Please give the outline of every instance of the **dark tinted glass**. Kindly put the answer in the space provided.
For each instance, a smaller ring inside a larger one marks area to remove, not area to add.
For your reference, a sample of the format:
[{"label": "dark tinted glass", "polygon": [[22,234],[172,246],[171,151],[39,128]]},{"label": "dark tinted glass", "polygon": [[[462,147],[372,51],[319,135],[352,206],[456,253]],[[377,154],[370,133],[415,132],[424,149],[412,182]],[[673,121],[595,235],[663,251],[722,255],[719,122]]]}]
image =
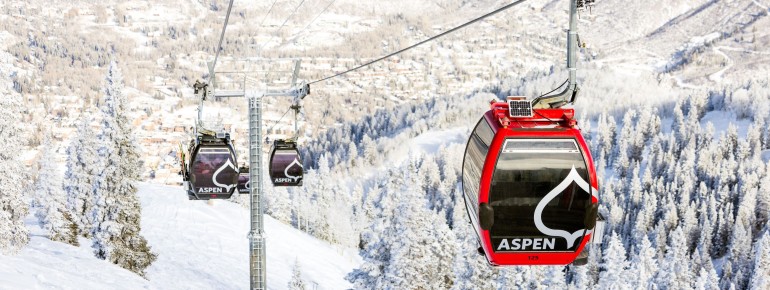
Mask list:
[{"label": "dark tinted glass", "polygon": [[241,173],[239,174],[238,183],[238,189],[239,193],[249,193],[250,191],[250,187],[248,183],[249,183],[250,179],[249,173]]},{"label": "dark tinted glass", "polygon": [[[590,193],[583,189],[575,182],[567,179],[573,166],[582,181],[588,181],[589,177],[582,154],[572,139],[552,140],[542,139],[533,141],[518,139],[511,139],[506,142],[497,162],[490,189],[490,203],[494,209],[494,224],[490,232],[494,249],[498,251],[535,251],[539,252],[558,251],[575,251],[580,243],[580,237],[569,247],[565,238],[558,236],[549,236],[539,230],[535,222],[535,218],[541,218],[542,222],[548,229],[565,231],[572,233],[584,229],[583,219],[586,213],[586,206],[590,203],[591,197]],[[567,183],[566,188],[552,199],[548,201],[543,198],[563,182]],[[547,202],[540,217],[536,217],[536,207],[542,202]]]},{"label": "dark tinted glass", "polygon": [[303,175],[303,168],[297,150],[278,150],[277,148],[272,157],[270,167],[270,175],[274,185],[298,185],[301,183]]},{"label": "dark tinted glass", "polygon": [[505,144],[504,148],[504,152],[507,151],[523,150],[532,151],[550,151],[552,150],[561,151],[565,150],[570,151],[576,151],[578,150],[574,141],[570,140],[566,140],[562,141],[558,140],[539,140],[525,139],[523,140],[508,140]]},{"label": "dark tinted glass", "polygon": [[201,148],[193,161],[191,176],[191,181],[194,187],[195,192],[199,194],[226,194],[236,184],[238,173],[234,165],[234,161],[230,152],[227,148]]},{"label": "dark tinted glass", "polygon": [[465,152],[463,168],[463,188],[469,208],[474,220],[476,217],[475,209],[478,203],[479,185],[485,159],[489,149],[489,145],[494,137],[494,133],[482,117],[482,119],[475,128],[469,139]]}]

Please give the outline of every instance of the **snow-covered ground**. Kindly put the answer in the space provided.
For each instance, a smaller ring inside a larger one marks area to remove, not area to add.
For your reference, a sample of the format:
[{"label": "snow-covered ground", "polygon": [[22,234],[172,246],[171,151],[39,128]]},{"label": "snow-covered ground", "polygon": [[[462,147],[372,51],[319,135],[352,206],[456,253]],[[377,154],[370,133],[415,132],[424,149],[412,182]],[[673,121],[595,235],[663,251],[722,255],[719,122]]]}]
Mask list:
[{"label": "snow-covered ground", "polygon": [[[131,272],[94,257],[90,249],[90,243],[86,246],[78,248],[62,243],[50,241],[47,237],[41,236],[39,231],[34,231],[29,244],[19,254],[10,256],[0,255],[0,289],[133,289],[151,289],[151,282],[145,280]],[[82,238],[81,243],[91,242]],[[31,219],[29,223],[36,227]]]},{"label": "snow-covered ground", "polygon": [[459,127],[441,131],[433,131],[422,134],[412,139],[409,149],[410,150],[432,155],[436,154],[441,146],[447,146],[454,143],[463,143],[467,142],[468,136],[468,130],[471,128],[463,127]]},{"label": "snow-covered ground", "polygon": [[[247,234],[249,230],[249,211],[236,204],[224,201],[216,201],[211,205],[201,201],[189,201],[181,188],[147,184],[140,184],[139,193],[143,209],[142,232],[158,258],[147,271],[147,280],[119,267],[94,257],[90,248],[90,240],[82,239],[80,248],[48,240],[39,229],[32,214],[28,220],[32,235],[30,244],[17,255],[0,255],[0,289],[236,289],[247,289],[249,285],[249,258]],[[295,259],[299,262],[305,282],[312,287],[316,282],[319,289],[347,289],[353,286],[344,280],[345,275],[360,264],[361,260],[354,250],[343,250],[321,241],[265,215],[268,282],[268,289],[285,289],[291,277],[291,272]]]},{"label": "snow-covered ground", "polygon": [[749,126],[751,125],[751,119],[738,119],[734,113],[729,111],[712,111],[705,114],[701,121],[702,128],[705,128],[708,123],[711,123],[714,127],[716,135],[715,137],[718,141],[720,134],[725,133],[731,124],[736,127],[739,138],[745,138],[747,134]]}]

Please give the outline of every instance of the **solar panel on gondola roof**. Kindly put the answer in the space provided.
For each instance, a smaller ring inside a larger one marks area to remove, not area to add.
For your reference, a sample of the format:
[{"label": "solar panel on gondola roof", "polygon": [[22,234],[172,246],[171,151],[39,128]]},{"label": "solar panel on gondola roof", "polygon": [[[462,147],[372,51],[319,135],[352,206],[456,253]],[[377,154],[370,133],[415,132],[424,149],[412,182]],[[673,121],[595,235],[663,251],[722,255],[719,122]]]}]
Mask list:
[{"label": "solar panel on gondola roof", "polygon": [[531,117],[533,114],[532,109],[531,102],[527,100],[509,100],[509,108],[510,112],[509,113],[511,117]]}]

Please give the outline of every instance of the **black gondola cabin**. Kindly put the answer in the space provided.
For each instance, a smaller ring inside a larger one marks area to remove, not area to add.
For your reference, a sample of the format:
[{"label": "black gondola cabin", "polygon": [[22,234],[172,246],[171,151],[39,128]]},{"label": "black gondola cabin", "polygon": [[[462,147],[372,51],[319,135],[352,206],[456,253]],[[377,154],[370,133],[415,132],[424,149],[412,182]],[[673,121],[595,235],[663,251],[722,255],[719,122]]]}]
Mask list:
[{"label": "black gondola cabin", "polygon": [[271,150],[269,164],[269,171],[271,180],[274,186],[301,186],[303,177],[303,168],[300,156],[295,142],[288,140],[279,140],[274,141]]},{"label": "black gondola cabin", "polygon": [[235,164],[238,164],[236,156],[228,133],[221,136],[213,136],[201,134],[191,141],[189,152],[189,158],[183,169],[183,177],[185,186],[190,200],[229,199],[237,188],[239,174],[238,169]]},{"label": "black gondola cabin", "polygon": [[591,237],[597,218],[598,196],[598,186],[592,158],[575,120],[573,109],[533,109],[528,105],[492,101],[490,109],[476,125],[468,141],[463,161],[462,182],[467,211],[488,262],[495,266],[518,265],[564,265],[574,262],[585,248]]},{"label": "black gondola cabin", "polygon": [[240,167],[239,172],[238,185],[237,189],[240,194],[249,194],[250,192],[250,172],[249,167]]}]

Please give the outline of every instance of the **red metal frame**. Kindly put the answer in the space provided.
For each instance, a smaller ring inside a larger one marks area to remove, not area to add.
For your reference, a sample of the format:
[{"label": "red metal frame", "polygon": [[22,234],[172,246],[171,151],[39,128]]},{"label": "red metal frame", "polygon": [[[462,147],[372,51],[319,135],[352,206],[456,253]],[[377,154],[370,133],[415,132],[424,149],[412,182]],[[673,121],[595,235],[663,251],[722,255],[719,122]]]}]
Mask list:
[{"label": "red metal frame", "polygon": [[[575,138],[584,156],[589,173],[590,185],[593,191],[598,190],[598,182],[592,156],[576,122],[573,109],[533,109],[534,116],[529,118],[509,117],[508,102],[494,102],[490,103],[491,110],[484,115],[485,120],[491,127],[495,135],[485,160],[480,182],[479,198],[477,206],[477,213],[479,204],[489,202],[489,190],[492,177],[501,148],[507,138],[511,137],[534,138]],[[508,252],[496,253],[493,249],[489,231],[481,229],[479,225],[475,224],[477,232],[481,234],[482,247],[490,264],[497,266],[522,265],[565,265],[573,262],[591,239],[591,233],[585,235],[576,251],[563,253],[539,253],[535,252],[513,253]],[[595,192],[592,197],[592,203],[599,203]],[[515,129],[545,129],[543,130],[517,130]]]}]

